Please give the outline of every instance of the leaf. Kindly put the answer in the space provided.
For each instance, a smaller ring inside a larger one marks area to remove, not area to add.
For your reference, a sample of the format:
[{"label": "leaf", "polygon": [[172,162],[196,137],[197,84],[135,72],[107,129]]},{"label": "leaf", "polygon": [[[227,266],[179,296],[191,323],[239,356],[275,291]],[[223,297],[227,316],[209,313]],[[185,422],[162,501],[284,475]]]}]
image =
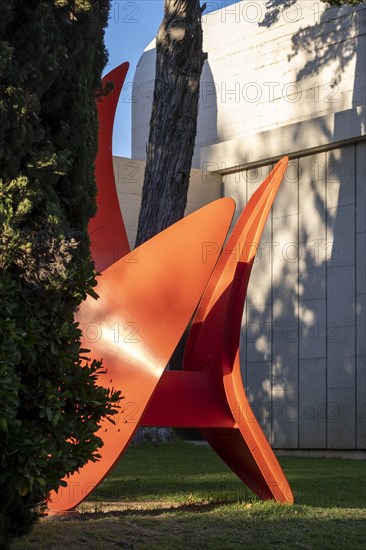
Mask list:
[{"label": "leaf", "polygon": [[62,337],[66,335],[68,332],[69,328],[69,324],[66,320],[61,327],[59,332]]},{"label": "leaf", "polygon": [[58,423],[61,417],[61,416],[60,412],[56,412],[54,416],[53,417],[52,422],[52,426],[54,426],[55,427]]},{"label": "leaf", "polygon": [[52,340],[50,346],[51,347],[51,351],[53,355],[58,355],[59,351],[58,347],[56,345]]},{"label": "leaf", "polygon": [[20,479],[15,485],[15,486],[20,496],[24,496],[28,494],[29,492],[29,485],[25,479]]},{"label": "leaf", "polygon": [[46,481],[45,479],[41,477],[37,477],[36,480],[39,485],[43,488],[47,487],[46,486]]},{"label": "leaf", "polygon": [[8,424],[5,418],[0,418],[0,427],[1,431],[6,432],[8,432]]}]

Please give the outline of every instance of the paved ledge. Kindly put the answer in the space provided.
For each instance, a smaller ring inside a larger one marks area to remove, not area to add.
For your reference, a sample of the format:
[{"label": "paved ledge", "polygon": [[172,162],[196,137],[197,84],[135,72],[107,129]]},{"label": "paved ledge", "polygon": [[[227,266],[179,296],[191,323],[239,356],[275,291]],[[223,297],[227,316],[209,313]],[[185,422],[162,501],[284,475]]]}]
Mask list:
[{"label": "paved ledge", "polygon": [[298,457],[321,458],[339,458],[357,460],[366,460],[366,451],[358,450],[328,450],[330,449],[318,450],[292,449],[290,450],[279,449],[273,449],[277,457]]},{"label": "paved ledge", "polygon": [[[357,460],[366,460],[366,451],[360,450],[335,450],[323,449],[325,450],[317,449],[273,449],[277,457],[298,457],[321,458],[339,458]],[[195,445],[208,445],[207,441],[201,440],[188,440],[185,442]]]},{"label": "paved ledge", "polygon": [[296,156],[327,149],[347,143],[364,140],[366,133],[365,113],[361,107],[355,108],[300,122],[218,143],[201,149],[201,166],[203,170],[223,173],[233,171],[237,171],[254,163],[263,163],[269,160],[277,159],[285,155]]}]

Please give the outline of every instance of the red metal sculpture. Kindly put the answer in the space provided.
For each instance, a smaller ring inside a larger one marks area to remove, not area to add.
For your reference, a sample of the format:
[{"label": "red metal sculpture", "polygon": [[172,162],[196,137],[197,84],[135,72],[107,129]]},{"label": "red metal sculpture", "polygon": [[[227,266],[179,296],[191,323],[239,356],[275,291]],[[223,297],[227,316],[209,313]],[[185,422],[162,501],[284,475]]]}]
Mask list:
[{"label": "red metal sculpture", "polygon": [[[83,347],[91,348],[90,358],[103,359],[107,372],[99,382],[122,390],[124,398],[116,425],[104,420],[98,433],[103,440],[100,462],[90,462],[66,479],[68,486],[51,495],[48,506],[51,512],[56,513],[74,509],[106,476],[127,446],[138,426],[198,427],[212,447],[236,474],[261,498],[293,503],[293,495],[286,479],[250,407],[244,391],[240,372],[239,349],[241,317],[250,273],[262,230],[287,166],[287,159],[281,160],[251,198],[235,226],[226,246],[222,248],[234,210],[234,202],[230,199],[220,199],[185,218],[116,262],[110,252],[118,238],[120,250],[127,251],[128,243],[120,212],[116,210],[116,195],[113,174],[111,146],[114,113],[127,68],[125,63],[104,78],[115,83],[114,94],[108,97],[99,105],[100,127],[100,150],[97,161],[98,213],[90,225],[91,240],[98,235],[98,246],[93,249],[96,268],[103,272],[97,287],[99,301],[89,298],[83,303],[77,316],[83,332]],[[182,371],[166,371],[165,367],[195,311],[188,338]]]}]

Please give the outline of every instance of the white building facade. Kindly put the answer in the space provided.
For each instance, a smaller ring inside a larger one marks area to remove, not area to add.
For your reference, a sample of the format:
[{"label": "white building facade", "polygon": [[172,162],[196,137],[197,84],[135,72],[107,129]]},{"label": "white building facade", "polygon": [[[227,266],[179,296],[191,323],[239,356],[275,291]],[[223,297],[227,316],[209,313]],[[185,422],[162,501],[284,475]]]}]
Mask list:
[{"label": "white building facade", "polygon": [[[221,178],[220,193],[235,198],[238,213],[280,156],[290,155],[290,165],[264,232],[252,274],[242,325],[241,352],[243,382],[255,413],[274,448],[324,450],[366,450],[366,436],[366,120],[366,5],[326,10],[323,2],[306,0],[256,1],[245,0],[203,16],[204,49],[209,55],[202,74],[197,138],[193,165],[196,174],[201,171],[200,194],[207,192],[207,203],[218,193],[217,178]],[[142,162],[145,157],[155,73],[155,48],[151,43],[141,58],[135,74],[132,127],[132,157]],[[216,179],[208,179],[207,170]]]}]

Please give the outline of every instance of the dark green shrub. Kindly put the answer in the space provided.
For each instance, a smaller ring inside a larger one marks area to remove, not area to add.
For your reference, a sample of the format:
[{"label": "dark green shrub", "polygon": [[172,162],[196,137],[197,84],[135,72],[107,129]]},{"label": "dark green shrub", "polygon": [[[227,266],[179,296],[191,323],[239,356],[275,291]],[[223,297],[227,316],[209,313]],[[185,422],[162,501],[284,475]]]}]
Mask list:
[{"label": "dark green shrub", "polygon": [[100,75],[106,60],[103,38],[109,7],[109,0],[6,0],[0,3],[0,332],[0,545],[4,549],[10,539],[25,532],[31,527],[48,492],[59,487],[61,478],[97,456],[95,451],[102,441],[95,435],[100,418],[114,414],[119,395],[98,386],[99,363],[89,364],[80,348],[80,330],[73,321],[73,314],[87,294],[92,294],[95,283],[93,265],[89,257],[88,220],[95,212],[94,162],[97,145],[97,119],[95,99],[100,90]]}]

